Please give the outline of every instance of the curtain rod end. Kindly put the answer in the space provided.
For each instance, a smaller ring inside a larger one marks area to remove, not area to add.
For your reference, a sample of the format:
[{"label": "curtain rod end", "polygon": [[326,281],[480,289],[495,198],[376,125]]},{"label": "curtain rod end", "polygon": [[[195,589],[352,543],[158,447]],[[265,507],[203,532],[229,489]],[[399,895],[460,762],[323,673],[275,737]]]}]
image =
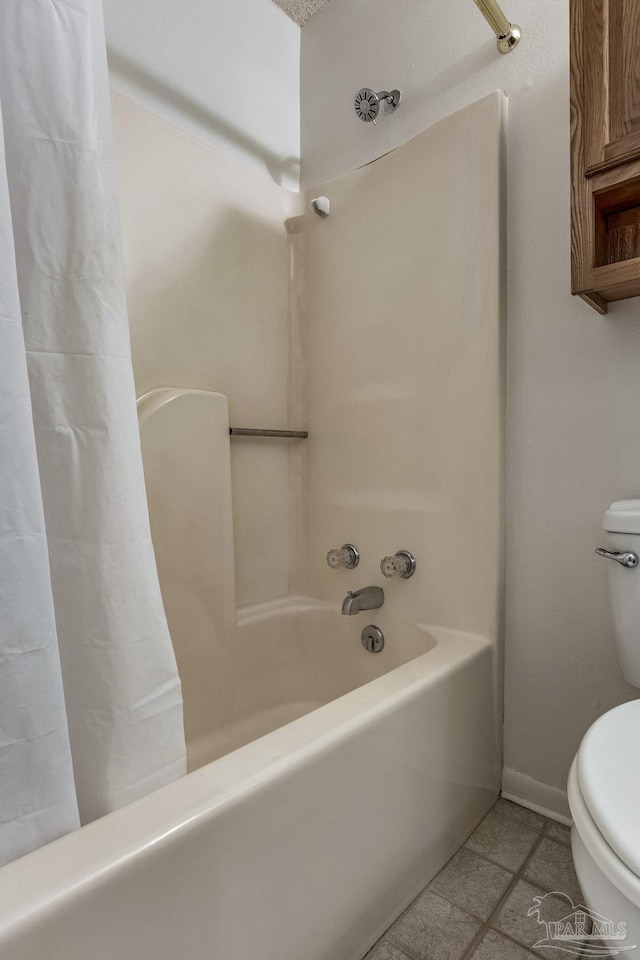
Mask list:
[{"label": "curtain rod end", "polygon": [[511,24],[509,32],[503,36],[499,37],[497,41],[497,45],[498,51],[502,54],[506,54],[512,51],[520,42],[522,35],[521,28],[515,24]]}]

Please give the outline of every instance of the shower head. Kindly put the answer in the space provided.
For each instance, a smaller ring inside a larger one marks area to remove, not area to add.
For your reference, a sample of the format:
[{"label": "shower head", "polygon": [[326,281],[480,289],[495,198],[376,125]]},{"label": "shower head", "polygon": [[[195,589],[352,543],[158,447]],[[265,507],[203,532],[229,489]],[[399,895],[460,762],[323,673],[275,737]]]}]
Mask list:
[{"label": "shower head", "polygon": [[361,88],[355,96],[354,107],[357,117],[364,122],[372,122],[375,124],[380,111],[380,105],[383,104],[386,113],[393,113],[397,108],[401,99],[401,92],[398,90],[375,92],[369,88]]}]

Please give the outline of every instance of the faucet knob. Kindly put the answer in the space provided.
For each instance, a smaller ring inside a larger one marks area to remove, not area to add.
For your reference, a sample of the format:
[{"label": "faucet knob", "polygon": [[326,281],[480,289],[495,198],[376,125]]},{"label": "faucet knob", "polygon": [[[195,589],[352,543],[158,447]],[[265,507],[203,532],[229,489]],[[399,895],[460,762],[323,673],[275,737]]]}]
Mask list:
[{"label": "faucet knob", "polygon": [[380,569],[385,578],[390,579],[398,577],[405,579],[410,578],[414,574],[416,567],[416,561],[414,556],[408,551],[402,550],[397,552],[394,556],[386,556],[381,562]]},{"label": "faucet knob", "polygon": [[358,565],[360,557],[358,550],[353,544],[345,544],[340,548],[335,548],[328,551],[326,558],[327,564],[333,569],[337,569],[344,567],[347,569],[353,569]]}]

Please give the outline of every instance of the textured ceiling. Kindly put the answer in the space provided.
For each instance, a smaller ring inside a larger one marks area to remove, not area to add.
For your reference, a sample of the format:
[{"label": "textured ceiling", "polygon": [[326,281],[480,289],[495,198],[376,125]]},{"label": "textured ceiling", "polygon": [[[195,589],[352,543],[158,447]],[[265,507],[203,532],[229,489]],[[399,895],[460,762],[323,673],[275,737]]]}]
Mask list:
[{"label": "textured ceiling", "polygon": [[330,0],[273,0],[291,19],[301,26],[305,24],[311,17],[330,2]]}]

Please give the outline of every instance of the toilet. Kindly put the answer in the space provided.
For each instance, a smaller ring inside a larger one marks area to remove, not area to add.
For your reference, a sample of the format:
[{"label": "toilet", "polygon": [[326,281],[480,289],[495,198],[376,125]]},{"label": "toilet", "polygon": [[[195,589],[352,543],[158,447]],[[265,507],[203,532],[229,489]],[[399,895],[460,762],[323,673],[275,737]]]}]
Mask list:
[{"label": "toilet", "polygon": [[[601,936],[613,955],[640,960],[640,699],[619,706],[599,718],[586,733],[571,768],[568,785],[568,798],[573,819],[572,849],[577,874],[587,907],[595,914]],[[624,676],[633,686],[640,687],[640,499],[613,503],[605,514],[606,548],[596,551],[608,561],[611,602],[617,649]]]}]

